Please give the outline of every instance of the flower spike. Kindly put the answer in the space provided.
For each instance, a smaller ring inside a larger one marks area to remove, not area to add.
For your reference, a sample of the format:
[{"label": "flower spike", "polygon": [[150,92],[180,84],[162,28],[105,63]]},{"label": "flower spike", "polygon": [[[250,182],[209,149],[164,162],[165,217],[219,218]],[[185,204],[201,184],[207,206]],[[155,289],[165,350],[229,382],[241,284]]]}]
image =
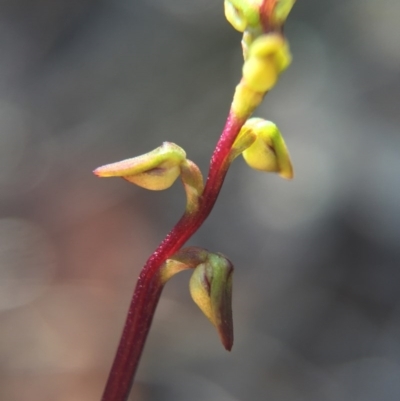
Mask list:
[{"label": "flower spike", "polygon": [[233,265],[225,256],[195,247],[181,249],[182,245],[198,230],[212,210],[232,161],[241,154],[250,167],[261,171],[274,172],[288,179],[293,177],[293,169],[285,143],[276,125],[258,118],[250,118],[265,96],[275,85],[281,73],[287,68],[291,61],[289,46],[284,34],[283,25],[296,0],[224,0],[225,16],[234,28],[243,33],[242,44],[244,62],[241,79],[235,90],[230,110],[222,133],[213,152],[206,184],[197,165],[187,159],[185,151],[175,144],[166,142],[160,147],[144,155],[98,168],[93,172],[100,177],[121,177],[142,187],[153,190],[162,190],[171,186],[179,176],[182,180],[187,199],[185,213],[146,262],[139,276],[119,345],[101,401],[123,401],[128,399],[133,380],[163,287],[170,278],[181,271],[189,269],[193,271],[189,284],[192,299],[216,328],[225,349],[231,350],[233,344],[232,287]]}]

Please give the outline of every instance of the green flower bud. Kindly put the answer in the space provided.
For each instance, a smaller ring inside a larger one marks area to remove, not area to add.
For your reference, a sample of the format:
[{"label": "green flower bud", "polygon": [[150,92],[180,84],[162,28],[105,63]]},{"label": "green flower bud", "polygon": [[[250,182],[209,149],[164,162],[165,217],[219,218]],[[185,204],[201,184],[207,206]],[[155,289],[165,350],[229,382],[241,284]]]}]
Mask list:
[{"label": "green flower bud", "polygon": [[288,150],[281,134],[277,126],[272,122],[258,118],[250,118],[243,126],[232,148],[232,156],[236,157],[240,151],[248,165],[256,170],[268,172],[276,172],[282,177],[288,179],[293,178],[293,170]]},{"label": "green flower bud", "polygon": [[261,26],[260,25],[259,7],[262,0],[225,0],[224,5],[225,17],[231,24],[234,28],[240,32],[244,32],[247,28],[254,29]]},{"label": "green flower bud", "polygon": [[296,0],[224,0],[225,17],[237,31],[242,32],[248,30],[264,32],[281,29],[289,14]]},{"label": "green flower bud", "polygon": [[225,349],[231,350],[233,343],[232,296],[232,279],[233,267],[230,261],[226,257],[221,254],[215,253],[211,253],[204,249],[196,247],[189,247],[180,250],[170,258],[165,261],[159,272],[159,277],[163,285],[172,277],[183,270],[194,269],[189,285],[191,296],[194,301],[205,315],[216,328],[218,332]]},{"label": "green flower bud", "polygon": [[121,177],[141,187],[151,190],[163,190],[170,187],[180,175],[180,164],[186,160],[186,154],[184,150],[174,143],[164,142],[161,146],[150,152],[137,157],[106,165],[98,168],[93,173],[100,177]]},{"label": "green flower bud", "polygon": [[291,62],[291,56],[289,47],[288,43],[284,37],[280,34],[266,34],[258,37],[251,45],[249,50],[250,54],[250,57],[255,57],[259,58],[268,59],[274,63],[278,74],[285,70],[289,66]]},{"label": "green flower bud", "polygon": [[291,57],[287,42],[280,34],[269,34],[258,37],[250,46],[248,55],[243,67],[243,77],[246,85],[256,92],[265,92],[271,89],[275,84],[281,72],[288,67],[291,61]]},{"label": "green flower bud", "polygon": [[218,254],[209,254],[207,261],[198,265],[195,270],[190,280],[190,291],[192,298],[205,315],[216,328],[219,334],[222,343],[227,350],[231,350],[233,343],[232,297],[232,279],[233,267],[229,260],[222,255]]}]

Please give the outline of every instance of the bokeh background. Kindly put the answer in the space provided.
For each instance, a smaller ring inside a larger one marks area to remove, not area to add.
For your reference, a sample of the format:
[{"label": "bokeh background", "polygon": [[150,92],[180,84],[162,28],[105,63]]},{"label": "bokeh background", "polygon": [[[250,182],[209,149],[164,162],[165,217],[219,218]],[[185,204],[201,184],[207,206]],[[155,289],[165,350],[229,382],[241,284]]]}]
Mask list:
[{"label": "bokeh background", "polygon": [[[221,0],[1,0],[0,7],[0,401],[99,401],[140,268],[184,210],[184,192],[178,183],[165,192],[148,192],[120,180],[99,180],[90,173],[97,166],[148,152],[166,140],[178,143],[206,174],[210,156],[223,125],[241,69],[240,35],[225,22]],[[130,400],[139,401],[239,401],[256,400],[287,401],[399,401],[400,395],[400,23],[399,0],[298,0],[286,28],[295,61],[256,113],[277,123],[284,134],[294,161],[296,178],[291,182],[251,170],[240,160],[233,165],[213,213],[189,243],[227,254],[235,265],[234,300],[235,346],[230,354],[224,351],[214,330],[190,299],[186,272],[170,281],[162,296]]]}]

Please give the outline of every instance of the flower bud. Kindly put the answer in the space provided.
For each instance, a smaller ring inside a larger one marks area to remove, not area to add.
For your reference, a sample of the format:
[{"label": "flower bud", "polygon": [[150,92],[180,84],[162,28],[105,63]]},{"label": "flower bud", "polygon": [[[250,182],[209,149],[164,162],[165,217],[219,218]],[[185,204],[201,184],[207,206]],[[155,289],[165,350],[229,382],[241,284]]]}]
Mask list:
[{"label": "flower bud", "polygon": [[244,0],[224,0],[224,8],[225,16],[228,21],[236,30],[240,32],[244,32],[248,28],[254,29],[260,26],[259,4],[261,0],[252,1]]},{"label": "flower bud", "polygon": [[279,75],[291,63],[291,57],[287,43],[283,37],[279,34],[268,34],[261,36],[254,40],[248,50],[248,55],[243,67],[243,77],[247,86],[256,92],[264,93],[272,88],[275,84]]},{"label": "flower bud", "polygon": [[250,118],[243,126],[232,148],[232,153],[236,155],[238,149],[242,150],[245,143],[250,145],[242,151],[242,155],[249,166],[259,171],[272,172],[276,172],[282,177],[288,179],[293,178],[293,170],[288,150],[281,134],[277,126],[272,122],[258,118]]},{"label": "flower bud", "polygon": [[205,315],[216,328],[219,334],[222,343],[227,350],[231,350],[233,343],[232,299],[232,279],[233,267],[227,258],[219,254],[209,254],[207,261],[198,265],[195,270],[190,280],[190,291],[192,298]]},{"label": "flower bud", "polygon": [[277,80],[278,76],[277,70],[274,63],[270,61],[266,61],[260,58],[255,57],[251,57],[244,63],[243,70],[243,76],[245,80],[247,86],[251,88],[254,91],[263,93],[271,89],[275,84]]},{"label": "flower bud", "polygon": [[203,248],[193,247],[188,247],[180,250],[170,258],[164,262],[159,271],[159,278],[162,285],[163,285],[176,274],[184,270],[190,269],[194,269],[189,285],[191,296],[194,301],[205,315],[216,328],[218,332],[225,349],[231,350],[233,343],[232,300],[232,279],[233,267],[230,261],[224,255],[217,253],[211,253]]},{"label": "flower bud", "polygon": [[141,187],[151,190],[163,190],[169,188],[179,176],[181,171],[180,165],[186,160],[186,154],[184,150],[174,143],[164,142],[161,146],[150,152],[137,157],[106,165],[98,168],[93,173],[100,177],[121,177]]},{"label": "flower bud", "polygon": [[284,37],[280,34],[265,34],[267,35],[262,35],[255,40],[250,47],[250,56],[255,57],[271,59],[275,65],[278,73],[280,73],[287,68],[290,64],[292,58],[291,57],[290,51],[288,43]]},{"label": "flower bud", "polygon": [[225,17],[235,29],[241,32],[248,30],[265,32],[273,30],[280,31],[287,18],[296,0],[225,0],[224,3]]}]

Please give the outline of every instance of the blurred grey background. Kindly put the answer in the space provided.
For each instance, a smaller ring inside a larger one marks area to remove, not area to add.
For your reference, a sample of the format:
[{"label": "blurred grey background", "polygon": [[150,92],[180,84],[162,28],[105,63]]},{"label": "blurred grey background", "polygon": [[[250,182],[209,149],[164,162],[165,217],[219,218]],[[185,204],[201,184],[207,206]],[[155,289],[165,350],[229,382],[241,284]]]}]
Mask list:
[{"label": "blurred grey background", "polygon": [[[120,180],[97,179],[91,172],[97,166],[148,152],[166,140],[178,143],[206,174],[210,155],[221,131],[241,69],[240,35],[224,20],[222,0],[0,0],[0,401],[99,401],[117,345],[135,282],[143,263],[180,216],[184,207],[184,193],[179,183],[165,192],[148,192]],[[286,137],[295,168],[296,180],[289,182],[251,170],[240,159],[233,165],[212,215],[189,243],[227,254],[235,265],[234,288],[235,343],[231,354],[224,351],[214,330],[188,296],[188,274],[183,273],[166,285],[130,399],[138,401],[332,401],[398,401],[400,397],[400,99],[400,2],[396,0],[298,0],[285,28],[295,60],[256,113],[277,123]]]}]

